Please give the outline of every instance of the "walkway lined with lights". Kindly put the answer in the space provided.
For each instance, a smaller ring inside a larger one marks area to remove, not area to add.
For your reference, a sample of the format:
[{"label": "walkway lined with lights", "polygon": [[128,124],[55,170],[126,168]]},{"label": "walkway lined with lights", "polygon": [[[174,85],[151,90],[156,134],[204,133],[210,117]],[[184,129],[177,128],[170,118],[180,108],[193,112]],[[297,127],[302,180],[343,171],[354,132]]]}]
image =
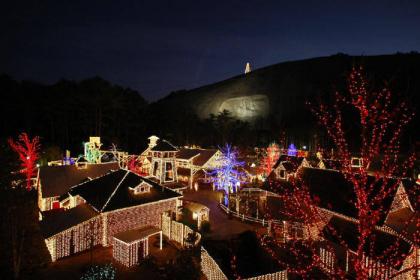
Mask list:
[{"label": "walkway lined with lights", "polygon": [[219,207],[220,193],[214,192],[210,190],[201,190],[197,191],[192,191],[184,192],[184,197],[186,200],[190,200],[198,202],[207,206],[210,210],[209,214],[210,218],[211,231],[207,238],[221,240],[228,239],[233,236],[241,233],[245,231],[250,230],[254,231],[263,228],[262,225],[255,223],[249,223],[243,222],[235,218],[229,219],[228,215]]}]

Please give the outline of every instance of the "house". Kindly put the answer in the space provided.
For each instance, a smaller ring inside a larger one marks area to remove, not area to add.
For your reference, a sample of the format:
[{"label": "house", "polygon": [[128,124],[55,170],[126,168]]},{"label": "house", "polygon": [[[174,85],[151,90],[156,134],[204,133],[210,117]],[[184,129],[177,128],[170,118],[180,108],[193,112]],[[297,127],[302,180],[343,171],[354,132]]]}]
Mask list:
[{"label": "house", "polygon": [[220,150],[214,149],[188,148],[178,148],[166,140],[160,139],[156,136],[150,136],[148,147],[139,155],[139,160],[143,169],[147,175],[160,184],[178,191],[181,191],[187,187],[191,188],[201,182],[205,182],[207,173],[217,167],[219,158],[221,154]]},{"label": "house", "polygon": [[[44,212],[41,222],[41,229],[53,261],[88,249],[96,245],[109,246],[115,242],[114,237],[121,241],[125,239],[118,234],[126,231],[148,227],[161,228],[162,213],[176,213],[180,203],[181,195],[148,179],[124,169],[120,169],[109,173],[103,176],[84,182],[69,189],[66,195],[62,195],[60,202],[65,208]],[[144,241],[148,234],[139,239]],[[127,249],[121,246],[120,250]]]},{"label": "house", "polygon": [[[385,185],[387,189],[391,189],[395,191],[386,193],[381,205],[376,228],[374,234],[376,238],[367,242],[363,257],[370,277],[381,275],[382,279],[386,279],[399,271],[403,271],[408,268],[410,263],[418,262],[418,245],[410,236],[406,229],[417,223],[416,217],[419,212],[412,206],[417,197],[408,188],[408,181],[404,185],[404,180],[400,182],[394,178],[377,178],[369,175],[367,184],[372,186],[372,193],[381,193],[381,187]],[[322,234],[322,240],[327,240],[329,245],[320,248],[321,260],[330,262],[329,270],[337,263],[341,262],[345,271],[351,275],[353,271],[352,267],[358,240],[357,224],[359,223],[356,208],[354,204],[356,198],[353,185],[345,179],[342,172],[308,169],[304,171],[302,176],[305,183],[309,188],[312,196],[319,198],[319,208],[325,219]],[[384,251],[388,251],[388,256],[392,255],[399,259],[403,259],[402,264],[390,259],[383,260],[382,256]],[[395,279],[415,279],[411,271],[395,277]],[[383,262],[391,262],[392,266],[384,266]],[[342,246],[343,240],[346,247]],[[337,236],[341,237],[339,242]],[[330,251],[332,246],[334,250]]]},{"label": "house", "polygon": [[159,184],[164,186],[177,192],[181,194],[183,190],[187,188],[184,184],[178,182],[178,174],[176,164],[176,153],[178,152],[178,148],[173,145],[168,141],[164,140],[159,140],[157,139],[148,152],[150,163],[150,169],[148,178]]},{"label": "house", "polygon": [[308,160],[310,164],[310,167],[322,169],[336,170],[338,171],[342,169],[343,165],[341,161],[340,160],[324,158],[323,158],[320,154],[315,157],[312,157]]},{"label": "house", "polygon": [[196,223],[197,228],[200,229],[203,222],[209,222],[209,215],[210,209],[206,206],[200,203],[192,201],[185,201],[184,199],[183,208],[184,209],[188,211],[183,212],[189,216],[190,217],[184,217],[184,219],[188,219]]},{"label": "house", "polygon": [[[388,232],[384,229],[378,228],[374,230],[375,239],[367,239],[363,249],[363,262],[369,277],[381,277],[378,279],[388,279],[394,277],[391,279],[415,279],[411,273],[406,273],[393,277],[394,274],[404,269],[413,261],[415,262],[418,249],[415,245],[405,240],[399,236]],[[328,271],[333,270],[338,267],[350,275],[354,275],[355,271],[353,259],[357,257],[357,250],[359,242],[358,235],[358,226],[357,222],[338,216],[333,216],[323,229],[321,234],[324,240],[329,241],[324,244],[320,243],[319,250],[319,254],[322,268]],[[393,267],[381,265],[384,261],[394,263]],[[402,258],[406,260],[403,262],[395,261]],[[344,242],[346,247],[339,245]],[[383,254],[387,251],[386,255]]]},{"label": "house", "polygon": [[152,157],[153,153],[152,153],[151,149],[156,146],[159,140],[159,137],[158,137],[154,135],[148,137],[149,142],[147,148],[137,157],[137,161],[140,165],[141,173],[146,175],[146,176],[150,174],[152,166],[151,165]]},{"label": "house", "polygon": [[273,169],[272,173],[273,173],[275,178],[289,181],[291,177],[295,177],[297,173],[301,168],[310,166],[309,162],[303,157],[291,156],[289,156],[284,154],[279,157],[279,158],[276,163],[273,167]]},{"label": "house", "polygon": [[[378,220],[374,231],[375,241],[370,240],[366,243],[366,247],[363,257],[371,278],[381,275],[382,279],[386,279],[399,271],[403,271],[411,265],[419,262],[418,240],[416,236],[419,215],[417,203],[419,191],[412,180],[398,180],[394,178],[377,178],[369,175],[366,182],[372,189],[372,193],[376,194],[383,193],[385,197],[381,201],[381,206],[374,207],[373,210],[378,210]],[[351,275],[355,271],[352,267],[356,252],[358,237],[357,227],[358,223],[358,210],[355,205],[356,197],[354,186],[345,178],[343,173],[332,170],[313,168],[303,168],[300,173],[301,183],[307,187],[310,195],[317,204],[320,220],[316,225],[307,225],[301,224],[302,237],[311,236],[311,240],[317,240],[319,244],[319,251],[322,267],[327,272],[339,267]],[[290,190],[290,186],[282,184],[280,188],[278,183],[272,182],[264,185],[267,191],[279,194],[284,194]],[[392,260],[383,260],[382,255],[385,250],[394,250],[391,254],[405,261],[384,265],[383,262]],[[412,271],[398,275],[395,279],[415,279]],[[382,186],[393,191],[386,192],[382,191]],[[300,224],[292,221],[296,227]],[[268,199],[272,199],[276,199],[275,196]],[[288,239],[282,237],[283,241]]]},{"label": "house", "polygon": [[253,184],[254,183],[258,183],[258,181],[264,181],[265,179],[264,175],[260,170],[260,169],[255,163],[251,162],[244,161],[244,166],[242,167],[238,167],[239,171],[243,173],[243,183]]},{"label": "house", "polygon": [[418,199],[420,194],[420,190],[418,186],[414,181],[415,180],[404,179],[398,187],[392,203],[388,214],[385,220],[384,224],[395,231],[402,234],[412,242],[417,242],[416,240],[418,232],[418,221],[420,221],[420,216]]},{"label": "house", "polygon": [[205,182],[207,178],[207,174],[211,171],[218,167],[219,163],[218,159],[220,158],[221,154],[220,150],[214,149],[208,149],[186,148],[181,148],[176,154],[176,164],[178,176],[178,180],[187,184],[189,188],[191,188],[200,182]]},{"label": "house", "polygon": [[53,166],[44,166],[40,167],[37,175],[36,182],[38,193],[38,206],[41,211],[45,211],[62,207],[59,201],[61,196],[67,193],[71,187],[104,175],[113,170],[118,170],[119,166],[117,162],[104,163],[98,164],[90,164],[82,161],[73,165]]},{"label": "house", "polygon": [[51,256],[52,261],[81,252],[96,246],[102,244],[102,237],[103,231],[101,218],[98,212],[93,209],[89,204],[82,204],[66,211],[63,209],[56,209],[48,211],[42,213],[42,219],[40,222],[40,227],[48,250]]},{"label": "house", "polygon": [[157,144],[150,149],[151,159],[151,168],[149,174],[150,176],[155,177],[160,184],[168,183],[177,182],[177,171],[175,165],[175,156],[178,149],[173,145],[169,142],[165,140],[159,140]]},{"label": "house", "polygon": [[261,149],[257,148],[251,149],[249,148],[240,150],[238,157],[238,162],[243,162],[243,166],[239,167],[239,171],[243,172],[245,178],[244,178],[243,182],[249,184],[258,183],[258,181],[264,181],[271,172],[273,167],[277,160],[278,156],[278,150],[273,149],[269,148],[270,149],[267,156],[263,156],[263,153]]}]

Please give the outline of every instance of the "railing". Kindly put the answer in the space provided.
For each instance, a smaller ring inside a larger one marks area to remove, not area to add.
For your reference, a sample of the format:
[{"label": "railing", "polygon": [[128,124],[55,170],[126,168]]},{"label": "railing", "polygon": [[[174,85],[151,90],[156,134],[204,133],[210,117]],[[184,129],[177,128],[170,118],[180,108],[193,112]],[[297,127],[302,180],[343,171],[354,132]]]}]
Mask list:
[{"label": "railing", "polygon": [[224,212],[225,210],[225,213],[229,214],[242,220],[243,221],[248,221],[253,222],[260,223],[264,226],[268,226],[269,223],[281,225],[283,225],[284,221],[273,219],[268,220],[264,219],[260,219],[255,217],[244,215],[246,214],[241,214],[235,211],[233,211],[228,208],[224,205],[223,204],[219,204],[219,205]]},{"label": "railing", "polygon": [[241,189],[241,192],[265,192],[267,191],[260,188],[256,188],[252,187],[248,188],[244,187],[246,188]]}]

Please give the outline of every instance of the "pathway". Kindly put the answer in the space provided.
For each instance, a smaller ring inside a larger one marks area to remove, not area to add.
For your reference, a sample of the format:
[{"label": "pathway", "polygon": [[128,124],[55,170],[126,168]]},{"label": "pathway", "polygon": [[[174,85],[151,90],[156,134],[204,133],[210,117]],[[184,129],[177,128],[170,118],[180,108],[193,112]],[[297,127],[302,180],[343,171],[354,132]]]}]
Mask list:
[{"label": "pathway", "polygon": [[210,216],[211,232],[207,238],[221,240],[228,239],[233,236],[248,230],[254,231],[263,229],[262,225],[254,223],[246,223],[234,218],[229,218],[227,214],[219,207],[219,203],[221,194],[210,190],[201,190],[197,191],[188,191],[184,192],[184,199],[189,200],[195,201],[205,205],[210,209]]}]

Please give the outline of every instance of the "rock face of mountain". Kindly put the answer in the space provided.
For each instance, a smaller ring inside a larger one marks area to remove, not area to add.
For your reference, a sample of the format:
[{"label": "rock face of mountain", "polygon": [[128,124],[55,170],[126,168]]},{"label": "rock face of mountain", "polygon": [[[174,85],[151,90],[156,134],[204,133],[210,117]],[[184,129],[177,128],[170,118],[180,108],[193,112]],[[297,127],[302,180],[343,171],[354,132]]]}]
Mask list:
[{"label": "rock face of mountain", "polygon": [[262,94],[257,94],[253,95],[243,96],[229,98],[219,101],[214,104],[215,108],[214,108],[209,112],[205,109],[211,108],[207,106],[203,106],[203,110],[201,112],[203,113],[203,117],[208,113],[212,113],[219,112],[226,110],[232,113],[233,116],[239,119],[247,121],[251,121],[259,117],[267,117],[269,110],[269,100],[267,96]]},{"label": "rock face of mountain", "polygon": [[[206,118],[211,114],[217,114],[226,109],[235,117],[249,122],[253,122],[261,118],[292,126],[306,127],[311,116],[304,102],[314,100],[321,95],[329,94],[337,90],[345,90],[347,76],[353,65],[362,65],[365,69],[367,76],[375,88],[380,88],[387,84],[394,92],[402,95],[410,100],[416,108],[419,104],[418,97],[420,93],[420,54],[415,53],[374,56],[350,56],[342,54],[326,57],[281,63],[263,68],[216,83],[187,91],[175,92],[157,102],[167,108],[174,106],[178,108],[188,107],[193,109],[200,118]],[[418,118],[414,121],[418,123]]]}]

